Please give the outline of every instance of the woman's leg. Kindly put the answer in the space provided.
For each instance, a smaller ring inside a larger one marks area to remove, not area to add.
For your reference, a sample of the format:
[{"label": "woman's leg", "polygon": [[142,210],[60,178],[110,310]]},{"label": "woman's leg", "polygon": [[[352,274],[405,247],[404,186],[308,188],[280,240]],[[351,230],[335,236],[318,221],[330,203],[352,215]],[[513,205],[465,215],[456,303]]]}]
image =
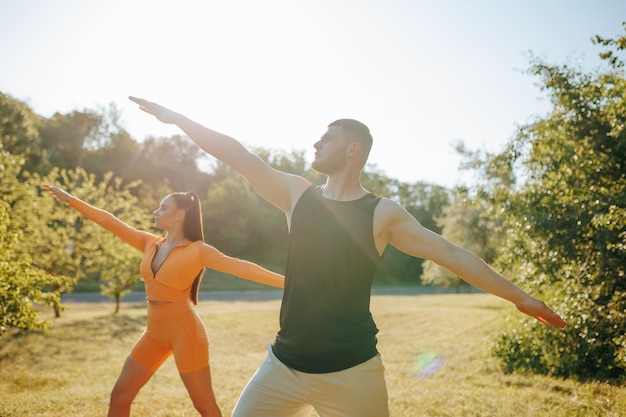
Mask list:
[{"label": "woman's leg", "polygon": [[141,365],[129,356],[126,360],[121,373],[112,390],[108,415],[110,417],[126,417],[130,415],[130,407],[135,397],[139,391],[150,379],[154,372]]},{"label": "woman's leg", "polygon": [[177,313],[174,319],[167,322],[167,330],[171,337],[174,356],[179,373],[184,384],[195,407],[201,416],[222,417],[212,386],[212,379],[209,364],[209,342],[206,327],[190,305],[178,305],[173,308],[184,311],[184,315]]},{"label": "woman's leg", "polygon": [[135,344],[125,362],[122,371],[115,384],[111,394],[109,413],[108,417],[129,416],[131,404],[139,391],[148,381],[160,366],[171,354],[171,348],[165,346],[153,337],[159,333],[155,331],[156,324],[149,320],[145,331]]},{"label": "woman's leg", "polygon": [[216,400],[212,385],[210,367],[207,367],[198,371],[179,374],[189,394],[194,406],[202,417],[223,417]]}]

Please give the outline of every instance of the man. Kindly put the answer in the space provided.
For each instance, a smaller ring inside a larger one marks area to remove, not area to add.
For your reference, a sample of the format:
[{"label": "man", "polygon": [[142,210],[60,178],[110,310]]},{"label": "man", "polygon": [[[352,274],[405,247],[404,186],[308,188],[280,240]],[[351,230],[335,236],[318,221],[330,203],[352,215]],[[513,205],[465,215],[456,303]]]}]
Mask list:
[{"label": "man", "polygon": [[205,151],[233,168],[249,182],[261,196],[286,214],[290,235],[285,287],[280,316],[280,329],[266,359],[246,386],[233,412],[234,417],[308,416],[313,407],[321,417],[374,417],[389,416],[383,365],[376,349],[376,327],[369,311],[370,290],[375,270],[388,243],[412,256],[428,259],[445,267],[472,285],[512,302],[520,311],[551,325],[565,327],[565,322],[541,301],[532,297],[500,275],[477,256],[428,230],[398,204],[388,199],[375,197],[361,186],[360,176],[373,142],[368,127],[355,120],[343,119],[331,123],[323,136],[314,145],[316,152],[312,168],[328,177],[324,186],[315,187],[305,178],[275,170],[233,138],[207,128],[158,104],[134,97],[129,98],[164,123],[175,124]]}]

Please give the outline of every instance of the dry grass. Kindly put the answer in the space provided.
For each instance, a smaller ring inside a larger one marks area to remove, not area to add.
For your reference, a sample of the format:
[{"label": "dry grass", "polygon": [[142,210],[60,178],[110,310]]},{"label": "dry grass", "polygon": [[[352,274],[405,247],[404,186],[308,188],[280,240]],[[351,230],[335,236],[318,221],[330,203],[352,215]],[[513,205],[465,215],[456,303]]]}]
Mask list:
[{"label": "dry grass", "polygon": [[[489,350],[494,338],[505,323],[503,316],[513,311],[510,305],[488,295],[472,294],[467,295],[377,296],[372,300],[372,311],[380,329],[379,346],[385,364],[392,416],[397,417],[466,417],[470,416],[525,417],[626,416],[626,388],[600,383],[584,383],[541,376],[508,375],[501,373]],[[143,329],[145,318],[145,304],[124,304],[121,313],[112,317],[112,304],[75,304],[46,332],[12,332],[0,338],[0,417],[25,416],[101,416],[106,414],[108,395],[128,351]],[[198,306],[198,311],[207,326],[211,340],[211,360],[216,392],[225,416],[229,414],[243,386],[266,355],[265,344],[271,341],[277,329],[278,301],[235,301],[227,302],[205,301]],[[134,416],[189,416],[196,415],[170,358],[140,393],[133,406]],[[420,365],[429,362],[441,365],[428,377],[420,376]]]}]

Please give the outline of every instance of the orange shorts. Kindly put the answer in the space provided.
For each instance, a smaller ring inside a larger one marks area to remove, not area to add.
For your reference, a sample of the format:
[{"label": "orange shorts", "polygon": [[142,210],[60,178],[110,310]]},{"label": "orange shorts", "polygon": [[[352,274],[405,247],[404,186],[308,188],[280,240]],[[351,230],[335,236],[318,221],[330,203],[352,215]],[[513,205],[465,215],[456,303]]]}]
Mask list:
[{"label": "orange shorts", "polygon": [[133,359],[146,368],[154,372],[173,353],[179,373],[188,373],[206,368],[209,364],[209,344],[206,329],[200,318],[189,303],[171,303],[155,305],[149,303],[147,309],[147,328],[131,350],[130,355]]}]

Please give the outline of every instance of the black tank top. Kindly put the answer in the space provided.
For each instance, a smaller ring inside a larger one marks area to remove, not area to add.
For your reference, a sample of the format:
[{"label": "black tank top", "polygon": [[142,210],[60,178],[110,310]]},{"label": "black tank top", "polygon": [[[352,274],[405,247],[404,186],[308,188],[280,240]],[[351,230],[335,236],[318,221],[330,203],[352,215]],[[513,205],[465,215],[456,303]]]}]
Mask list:
[{"label": "black tank top", "polygon": [[377,355],[377,329],[370,312],[370,295],[373,278],[381,258],[376,250],[373,233],[373,213],[380,199],[371,193],[355,201],[336,201],[323,198],[321,187],[309,187],[299,200],[292,215],[284,294],[280,314],[280,330],[273,345],[273,352],[280,361],[294,369],[309,373],[325,373],[348,369]]}]

